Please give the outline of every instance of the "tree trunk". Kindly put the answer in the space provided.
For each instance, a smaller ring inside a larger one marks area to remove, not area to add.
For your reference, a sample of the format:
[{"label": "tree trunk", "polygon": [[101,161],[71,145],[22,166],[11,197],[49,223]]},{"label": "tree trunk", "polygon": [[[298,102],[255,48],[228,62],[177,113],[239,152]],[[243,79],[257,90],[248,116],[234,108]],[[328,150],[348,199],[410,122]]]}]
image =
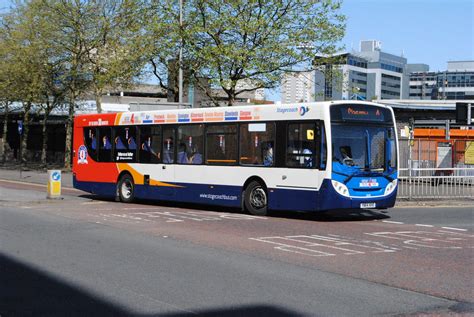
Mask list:
[{"label": "tree trunk", "polygon": [[228,105],[229,107],[234,105],[235,103],[235,90],[229,90],[228,92],[227,90],[228,98]]},{"label": "tree trunk", "polygon": [[47,107],[45,111],[44,118],[42,124],[42,133],[43,137],[42,144],[41,163],[42,167],[45,168],[47,167],[47,145],[48,141],[47,124],[47,120],[49,116],[50,111],[50,107],[48,104]]},{"label": "tree trunk", "polygon": [[25,112],[23,122],[23,128],[21,142],[21,164],[22,166],[26,166],[27,160],[27,153],[28,135],[29,131],[30,115],[29,110],[30,112],[31,105],[29,102],[25,108]]},{"label": "tree trunk", "polygon": [[5,103],[4,119],[3,132],[3,148],[2,159],[2,163],[4,163],[6,162],[6,158],[8,146],[7,147],[8,142],[7,141],[8,123],[9,105],[8,101],[6,102]]},{"label": "tree trunk", "polygon": [[97,90],[95,92],[95,98],[97,111],[98,113],[102,113],[102,97],[101,93]]},{"label": "tree trunk", "polygon": [[66,124],[66,131],[65,150],[64,163],[64,167],[66,171],[70,171],[71,169],[71,159],[72,141],[73,123],[73,119],[75,107],[75,98],[72,98],[69,105],[69,112]]}]

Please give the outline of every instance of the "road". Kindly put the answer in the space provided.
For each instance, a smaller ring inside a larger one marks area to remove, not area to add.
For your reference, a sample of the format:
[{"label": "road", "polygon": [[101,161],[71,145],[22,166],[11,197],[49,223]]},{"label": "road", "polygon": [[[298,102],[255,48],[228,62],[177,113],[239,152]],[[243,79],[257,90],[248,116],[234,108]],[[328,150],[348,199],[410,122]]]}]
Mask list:
[{"label": "road", "polygon": [[0,316],[40,315],[181,316],[394,316],[457,315],[468,316],[474,314],[473,222],[474,210],[471,206],[410,207],[396,208],[387,211],[335,212],[320,214],[280,213],[271,217],[256,217],[229,210],[193,206],[150,203],[123,204],[105,200],[73,190],[65,190],[64,200],[46,200],[42,186],[0,180],[0,282]]}]

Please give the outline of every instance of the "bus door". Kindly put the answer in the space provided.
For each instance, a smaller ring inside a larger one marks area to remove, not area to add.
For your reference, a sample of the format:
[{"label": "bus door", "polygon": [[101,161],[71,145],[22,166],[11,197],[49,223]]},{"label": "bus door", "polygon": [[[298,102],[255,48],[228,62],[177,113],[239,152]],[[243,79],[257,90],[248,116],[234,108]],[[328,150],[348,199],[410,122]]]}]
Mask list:
[{"label": "bus door", "polygon": [[164,126],[162,130],[162,141],[160,157],[160,162],[156,171],[156,175],[158,179],[161,183],[160,196],[162,195],[164,198],[175,197],[175,175],[176,145],[176,129],[173,127],[168,127]]},{"label": "bus door", "polygon": [[174,128],[162,128],[159,126],[140,126],[140,147],[139,163],[145,178],[145,183],[149,185],[148,195],[153,196],[149,198],[164,199],[174,197],[174,167],[173,163],[174,159]]}]

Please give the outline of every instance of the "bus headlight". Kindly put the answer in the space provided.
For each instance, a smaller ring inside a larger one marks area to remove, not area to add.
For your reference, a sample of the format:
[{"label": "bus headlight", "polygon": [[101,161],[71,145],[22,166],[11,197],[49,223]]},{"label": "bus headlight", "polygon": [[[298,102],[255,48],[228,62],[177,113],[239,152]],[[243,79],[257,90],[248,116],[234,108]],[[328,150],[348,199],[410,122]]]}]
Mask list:
[{"label": "bus headlight", "polygon": [[392,193],[395,189],[397,185],[397,180],[394,180],[388,184],[385,190],[385,195],[388,195]]},{"label": "bus headlight", "polygon": [[340,194],[346,197],[350,197],[348,188],[347,187],[347,186],[342,183],[338,182],[339,181],[332,180],[332,184],[335,190]]}]

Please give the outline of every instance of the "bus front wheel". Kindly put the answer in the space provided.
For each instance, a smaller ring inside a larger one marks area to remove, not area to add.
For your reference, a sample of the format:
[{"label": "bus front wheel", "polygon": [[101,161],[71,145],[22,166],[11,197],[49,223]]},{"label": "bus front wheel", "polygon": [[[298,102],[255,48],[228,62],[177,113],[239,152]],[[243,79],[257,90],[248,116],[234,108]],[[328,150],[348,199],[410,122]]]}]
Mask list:
[{"label": "bus front wheel", "polygon": [[118,189],[120,201],[127,203],[133,202],[134,198],[134,182],[132,176],[128,174],[121,176],[119,183],[118,184]]},{"label": "bus front wheel", "polygon": [[256,181],[252,181],[245,189],[244,198],[244,204],[246,209],[250,214],[259,216],[263,216],[267,215],[268,196],[265,188],[260,182]]}]

